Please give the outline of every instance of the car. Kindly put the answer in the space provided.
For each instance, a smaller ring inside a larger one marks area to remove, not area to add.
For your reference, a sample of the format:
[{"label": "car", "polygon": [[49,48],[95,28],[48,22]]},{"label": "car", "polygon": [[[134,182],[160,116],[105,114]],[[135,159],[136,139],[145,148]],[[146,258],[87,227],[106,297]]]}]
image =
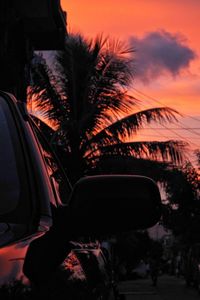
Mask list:
[{"label": "car", "polygon": [[149,272],[149,267],[147,263],[142,259],[141,259],[137,266],[132,270],[131,271],[131,278],[148,278]]},{"label": "car", "polygon": [[[147,177],[130,175],[102,175],[86,176],[80,179],[72,186],[57,157],[27,111],[24,103],[17,101],[13,95],[0,91],[0,198],[0,299],[6,299],[13,294],[13,299],[29,299],[36,299],[41,296],[51,299],[114,299],[115,295],[112,273],[108,260],[98,240],[99,237],[134,229],[151,227],[159,220],[161,213],[161,205],[159,189],[153,180]],[[119,222],[120,218],[124,222]]]}]

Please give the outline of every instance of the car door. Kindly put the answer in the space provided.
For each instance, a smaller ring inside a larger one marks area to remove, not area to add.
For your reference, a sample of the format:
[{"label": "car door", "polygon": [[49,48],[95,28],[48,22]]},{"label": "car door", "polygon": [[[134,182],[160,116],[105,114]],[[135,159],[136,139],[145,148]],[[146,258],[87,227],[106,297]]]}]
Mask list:
[{"label": "car door", "polygon": [[0,285],[16,280],[21,279],[25,279],[22,270],[23,263],[27,248],[32,240],[45,232],[51,226],[52,222],[50,203],[54,198],[54,196],[45,166],[41,157],[38,146],[33,133],[27,121],[20,111],[14,98],[7,94],[0,92],[0,186]]}]

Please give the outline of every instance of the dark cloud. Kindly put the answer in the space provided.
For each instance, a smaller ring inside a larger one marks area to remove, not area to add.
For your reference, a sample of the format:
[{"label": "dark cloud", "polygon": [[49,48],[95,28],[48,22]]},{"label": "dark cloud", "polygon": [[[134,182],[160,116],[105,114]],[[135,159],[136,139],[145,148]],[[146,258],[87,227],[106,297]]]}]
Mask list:
[{"label": "dark cloud", "polygon": [[173,76],[179,75],[182,70],[188,68],[190,63],[196,56],[195,52],[185,44],[185,42],[180,35],[174,35],[168,32],[164,31],[158,31],[156,32],[151,32],[147,34],[142,38],[138,38],[133,36],[129,39],[131,44],[135,50],[135,62],[134,67],[136,76],[144,82],[148,82],[153,79],[157,78],[163,74],[167,73]]}]

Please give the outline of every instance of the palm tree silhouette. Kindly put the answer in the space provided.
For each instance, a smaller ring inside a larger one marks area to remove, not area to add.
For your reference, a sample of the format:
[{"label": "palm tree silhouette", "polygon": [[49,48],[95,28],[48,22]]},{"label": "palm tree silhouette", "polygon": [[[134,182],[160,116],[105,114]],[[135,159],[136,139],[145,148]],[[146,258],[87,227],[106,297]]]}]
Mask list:
[{"label": "palm tree silhouette", "polygon": [[113,172],[123,173],[123,162],[129,162],[129,168],[134,174],[134,168],[139,162],[143,164],[143,169],[150,164],[154,167],[164,168],[170,163],[176,164],[182,161],[185,143],[181,141],[169,140],[164,142],[152,141],[134,141],[134,137],[142,127],[152,122],[157,122],[161,123],[175,121],[178,113],[169,107],[159,107],[142,110],[139,107],[140,102],[128,93],[133,81],[133,60],[131,55],[134,50],[128,47],[121,42],[99,36],[94,40],[86,40],[82,35],[71,35],[66,39],[65,50],[57,52],[50,68],[46,62],[41,56],[34,58],[31,68],[32,74],[32,82],[29,92],[29,100],[34,103],[34,108],[50,120],[56,122],[57,128],[52,138],[52,144],[61,144],[66,154],[65,158],[71,173],[71,179],[75,181],[84,174],[105,173],[111,172],[110,165],[114,162]]}]

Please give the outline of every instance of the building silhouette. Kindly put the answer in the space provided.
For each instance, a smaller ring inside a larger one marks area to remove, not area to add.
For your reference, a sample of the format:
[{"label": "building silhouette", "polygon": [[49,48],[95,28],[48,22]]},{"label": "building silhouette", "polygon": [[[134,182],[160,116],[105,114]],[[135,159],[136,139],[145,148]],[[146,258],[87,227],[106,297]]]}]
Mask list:
[{"label": "building silhouette", "polygon": [[0,0],[0,89],[14,94],[20,101],[26,101],[26,89],[29,82],[29,63],[35,50],[58,50],[63,48],[66,35],[66,14],[62,9],[60,5],[60,0]]}]

